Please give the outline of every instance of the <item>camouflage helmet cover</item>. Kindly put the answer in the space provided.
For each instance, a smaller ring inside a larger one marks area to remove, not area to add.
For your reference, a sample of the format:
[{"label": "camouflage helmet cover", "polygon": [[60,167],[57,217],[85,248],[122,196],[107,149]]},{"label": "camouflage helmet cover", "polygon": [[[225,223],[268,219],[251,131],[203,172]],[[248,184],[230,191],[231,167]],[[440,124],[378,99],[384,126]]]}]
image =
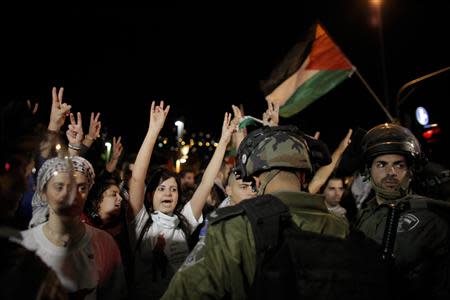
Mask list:
[{"label": "camouflage helmet cover", "polygon": [[294,126],[277,126],[275,127],[263,127],[249,133],[241,143],[238,151],[235,172],[243,178],[248,177],[256,173],[276,168],[281,168],[304,169],[312,172],[312,166],[310,156],[310,151],[307,142],[298,128]]}]

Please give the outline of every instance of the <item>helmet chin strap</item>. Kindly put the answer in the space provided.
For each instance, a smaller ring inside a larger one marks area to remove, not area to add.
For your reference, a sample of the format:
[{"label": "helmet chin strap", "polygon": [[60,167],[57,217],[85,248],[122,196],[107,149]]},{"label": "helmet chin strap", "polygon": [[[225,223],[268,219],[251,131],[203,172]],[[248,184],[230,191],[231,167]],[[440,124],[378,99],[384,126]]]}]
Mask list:
[{"label": "helmet chin strap", "polygon": [[261,184],[258,190],[258,194],[256,195],[263,195],[267,186],[273,178],[281,172],[281,170],[279,169],[272,169],[272,170],[268,172],[263,181],[261,181]]},{"label": "helmet chin strap", "polygon": [[411,193],[410,188],[410,181],[411,177],[409,173],[408,174],[408,175],[404,177],[402,181],[400,183],[399,188],[394,190],[388,189],[383,188],[375,183],[371,177],[370,179],[370,183],[371,181],[372,186],[375,191],[377,199],[381,200],[384,202],[389,202],[394,201],[407,195]]}]

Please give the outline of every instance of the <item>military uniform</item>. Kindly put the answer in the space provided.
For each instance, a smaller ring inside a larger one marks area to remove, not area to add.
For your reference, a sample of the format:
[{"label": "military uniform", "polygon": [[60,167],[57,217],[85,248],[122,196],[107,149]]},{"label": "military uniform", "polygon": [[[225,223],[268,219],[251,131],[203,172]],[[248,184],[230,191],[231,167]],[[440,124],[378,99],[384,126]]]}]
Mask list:
[{"label": "military uniform", "polygon": [[[162,299],[198,299],[213,298],[245,299],[255,276],[256,258],[255,243],[251,225],[240,206],[235,206],[218,210],[216,215],[212,215],[210,219],[210,225],[205,241],[200,241],[179,271],[175,275]],[[302,192],[293,192],[281,191],[272,194],[288,206],[293,220],[302,230],[315,232],[343,238],[349,234],[349,228],[347,223],[344,219],[329,213],[323,201],[323,196],[309,194]],[[245,200],[249,201],[259,201],[257,200]]]},{"label": "military uniform", "polygon": [[[449,229],[448,222],[432,211],[421,205],[414,205],[414,203],[423,203],[430,199],[415,195],[410,195],[395,201],[398,203],[412,203],[401,212],[394,246],[395,266],[398,273],[395,279],[402,297],[413,296],[417,297],[421,296],[442,295],[449,296],[450,280],[449,239]],[[385,227],[389,209],[387,205],[378,205],[374,197],[369,202],[367,207],[361,211],[355,226],[378,243],[382,244]]]}]

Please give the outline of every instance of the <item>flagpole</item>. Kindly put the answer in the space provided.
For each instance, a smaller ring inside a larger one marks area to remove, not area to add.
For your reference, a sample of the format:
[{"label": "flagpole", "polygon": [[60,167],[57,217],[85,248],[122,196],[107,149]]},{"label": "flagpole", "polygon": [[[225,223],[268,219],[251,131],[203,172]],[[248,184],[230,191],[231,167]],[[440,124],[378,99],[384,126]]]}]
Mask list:
[{"label": "flagpole", "polygon": [[395,123],[396,121],[389,112],[375,93],[362,76],[359,72],[357,68],[355,68],[355,72],[364,85],[368,90],[372,96],[382,109],[390,121],[390,122]]},{"label": "flagpole", "polygon": [[[385,107],[381,101],[368,84],[359,72],[357,68],[353,66],[354,65],[350,62],[345,54],[335,42],[336,47],[343,53],[344,57],[350,65],[352,65],[354,69],[354,71],[368,90],[377,103],[378,103],[390,121],[390,122],[395,123],[396,121],[389,112],[387,108]],[[319,21],[319,25],[322,26],[323,30],[325,31],[332,41],[335,41],[332,37],[321,23]]]}]

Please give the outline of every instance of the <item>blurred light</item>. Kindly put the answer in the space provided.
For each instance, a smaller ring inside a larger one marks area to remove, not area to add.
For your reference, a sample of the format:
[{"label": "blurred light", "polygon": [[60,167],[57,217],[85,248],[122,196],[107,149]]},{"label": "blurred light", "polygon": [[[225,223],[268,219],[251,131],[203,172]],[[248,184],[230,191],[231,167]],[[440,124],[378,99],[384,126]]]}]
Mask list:
[{"label": "blurred light", "polygon": [[182,158],[178,161],[182,164],[186,163],[186,159]]},{"label": "blurred light", "polygon": [[198,146],[202,146],[203,144],[200,140],[198,143]]},{"label": "blurred light", "polygon": [[183,132],[184,132],[184,123],[182,121],[178,120],[175,123],[175,124],[177,127],[177,137],[179,138],[181,137]]},{"label": "blurred light", "polygon": [[178,159],[177,158],[175,167],[176,169],[176,173],[179,173],[180,171],[180,160]]},{"label": "blurred light", "polygon": [[159,148],[163,147],[163,144],[162,143],[158,143],[158,147],[161,147]]},{"label": "blurred light", "polygon": [[182,141],[181,144],[182,145],[184,146],[185,145],[185,141]]},{"label": "blurred light", "polygon": [[369,0],[369,5],[375,7],[380,7],[382,4],[382,0]]},{"label": "blurred light", "polygon": [[33,174],[35,174],[37,170],[36,168],[33,168],[32,171]]},{"label": "blurred light", "polygon": [[183,146],[181,149],[181,151],[182,155],[186,156],[189,152],[189,146],[185,145],[187,146]]},{"label": "blurred light", "polygon": [[434,127],[422,133],[422,135],[427,141],[428,142],[432,142],[437,140],[431,140],[432,138],[441,133],[441,129],[438,127]]},{"label": "blurred light", "polygon": [[211,143],[207,142],[206,141],[205,146],[209,147],[211,145],[209,144]]},{"label": "blurred light", "polygon": [[167,139],[166,137],[163,141],[163,144],[167,144]]},{"label": "blurred light", "polygon": [[420,106],[418,108],[417,106],[415,113],[417,122],[422,125],[428,125],[429,121],[429,115],[427,111],[424,107]]},{"label": "blurred light", "polygon": [[381,16],[381,11],[382,1],[380,0],[369,0],[369,8],[370,12],[369,19],[369,24],[374,27],[377,28],[381,28],[382,21]]},{"label": "blurred light", "polygon": [[106,152],[106,162],[109,162],[111,153],[111,148],[112,146],[110,142],[105,142],[105,145],[107,149]]},{"label": "blurred light", "polygon": [[58,143],[55,147],[58,152],[61,148],[61,145],[59,144]]},{"label": "blurred light", "polygon": [[218,143],[214,143],[214,147],[217,147],[218,145]]}]

